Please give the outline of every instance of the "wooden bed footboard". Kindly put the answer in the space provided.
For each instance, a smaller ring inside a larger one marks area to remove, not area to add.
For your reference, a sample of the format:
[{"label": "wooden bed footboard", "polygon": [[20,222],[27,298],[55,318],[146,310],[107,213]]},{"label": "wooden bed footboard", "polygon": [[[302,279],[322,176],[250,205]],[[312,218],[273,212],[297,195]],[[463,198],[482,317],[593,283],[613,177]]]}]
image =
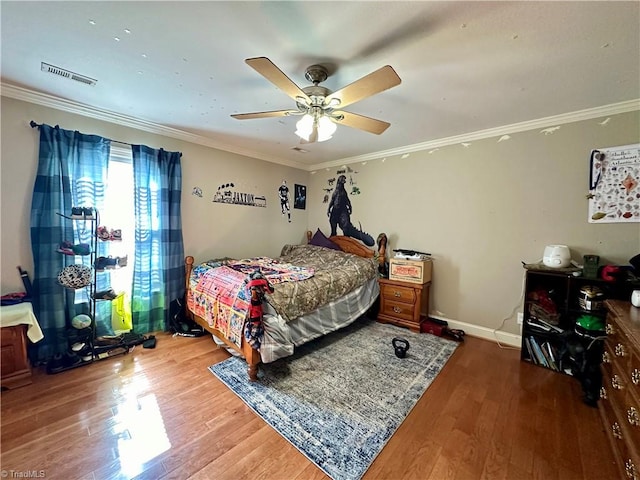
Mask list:
[{"label": "wooden bed footboard", "polygon": [[[223,342],[230,348],[236,351],[244,357],[248,365],[248,373],[250,381],[257,381],[258,366],[261,360],[259,351],[251,347],[249,343],[243,337],[240,348],[236,345],[228,340],[222,332],[212,327],[206,320],[190,311],[189,308],[186,308],[186,313],[190,318],[207,331]],[[189,279],[193,268],[194,260],[193,256],[187,256],[185,259],[186,283],[186,293],[189,289]]]},{"label": "wooden bed footboard", "polygon": [[[256,381],[258,378],[258,367],[261,361],[261,357],[259,351],[253,348],[243,337],[240,348],[232,342],[228,340],[222,332],[210,326],[207,320],[195,314],[186,307],[186,315],[230,348],[236,351],[245,358],[248,365],[248,373],[250,381]],[[385,262],[387,239],[386,234],[382,233],[377,238],[378,249],[377,253],[351,237],[341,236],[334,236],[328,237],[333,241],[340,246],[342,250],[348,253],[352,253],[365,258],[372,258],[377,255],[380,266]],[[188,292],[190,287],[190,277],[193,269],[194,259],[193,255],[185,257],[185,292]],[[307,242],[312,238],[312,231],[307,231]],[[258,294],[252,290],[252,300],[257,300],[254,296]]]}]

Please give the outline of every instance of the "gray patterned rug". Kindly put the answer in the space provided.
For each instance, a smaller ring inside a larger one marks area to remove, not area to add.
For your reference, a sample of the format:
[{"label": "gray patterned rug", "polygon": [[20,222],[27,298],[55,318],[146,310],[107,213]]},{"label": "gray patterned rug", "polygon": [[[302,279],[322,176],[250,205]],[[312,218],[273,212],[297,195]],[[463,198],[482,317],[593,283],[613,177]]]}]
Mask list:
[{"label": "gray patterned rug", "polygon": [[[269,424],[329,476],[334,479],[357,480],[362,476],[447,361],[457,346],[455,342],[428,334],[415,334],[406,329],[362,319],[343,329],[298,348],[293,356],[260,366],[259,382],[249,382],[245,360],[233,357],[208,368],[213,373]],[[401,359],[395,356],[391,341],[395,336],[409,340],[410,347],[405,358]]]}]

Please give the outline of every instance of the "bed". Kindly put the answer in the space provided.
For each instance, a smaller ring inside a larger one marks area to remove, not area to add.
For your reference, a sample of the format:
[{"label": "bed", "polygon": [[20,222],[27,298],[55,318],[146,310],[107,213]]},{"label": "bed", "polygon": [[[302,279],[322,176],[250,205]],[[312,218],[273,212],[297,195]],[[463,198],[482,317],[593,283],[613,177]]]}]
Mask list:
[{"label": "bed", "polygon": [[[372,250],[353,238],[344,236],[331,236],[328,240],[339,249],[320,246],[312,240],[312,232],[307,232],[308,244],[284,246],[279,257],[273,259],[264,257],[237,260],[228,258],[209,260],[196,265],[192,256],[185,257],[187,315],[213,335],[215,341],[233,353],[242,356],[247,361],[249,379],[254,382],[258,377],[258,366],[293,354],[295,347],[350,324],[369,310],[379,295],[378,272],[385,258],[386,236],[382,233],[378,238],[378,250]],[[261,337],[253,338],[245,331],[252,302],[262,308]],[[260,270],[273,288],[273,293],[261,292],[247,288],[246,280],[250,272]]]}]

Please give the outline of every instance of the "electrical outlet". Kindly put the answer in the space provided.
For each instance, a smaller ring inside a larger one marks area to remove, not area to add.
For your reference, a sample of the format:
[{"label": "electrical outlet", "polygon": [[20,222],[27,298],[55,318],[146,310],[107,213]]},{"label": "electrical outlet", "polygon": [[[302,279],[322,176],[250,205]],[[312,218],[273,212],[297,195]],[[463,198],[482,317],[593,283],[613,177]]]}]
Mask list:
[{"label": "electrical outlet", "polygon": [[522,325],[523,324],[523,320],[524,316],[522,312],[518,312],[517,315],[517,323],[518,325]]}]

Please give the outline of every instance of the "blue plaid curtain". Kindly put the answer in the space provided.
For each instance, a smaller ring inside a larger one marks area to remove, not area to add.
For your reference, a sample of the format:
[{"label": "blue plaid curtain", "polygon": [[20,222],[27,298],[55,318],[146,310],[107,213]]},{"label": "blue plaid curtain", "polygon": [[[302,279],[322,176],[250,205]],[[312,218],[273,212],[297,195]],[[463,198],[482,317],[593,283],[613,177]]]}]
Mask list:
[{"label": "blue plaid curtain", "polygon": [[33,302],[34,310],[44,334],[44,339],[30,348],[31,361],[37,364],[44,362],[57,353],[65,353],[68,348],[66,331],[70,326],[70,319],[76,314],[90,312],[87,292],[67,289],[58,284],[57,275],[66,265],[83,262],[89,266],[90,258],[63,255],[55,250],[62,241],[67,240],[74,243],[91,243],[92,226],[90,221],[74,222],[60,215],[70,215],[72,207],[93,207],[99,209],[103,205],[110,148],[110,141],[99,136],[61,129],[57,126],[41,125],[40,129],[39,160],[32,198],[30,228],[34,268],[33,277],[34,297]]},{"label": "blue plaid curtain", "polygon": [[144,333],[166,329],[170,301],[184,296],[185,286],[184,252],[181,221],[181,191],[182,181],[180,152],[168,152],[161,149],[157,150],[141,145],[133,145],[132,149],[135,195],[135,251],[132,296],[132,310],[133,328],[136,333]]}]

